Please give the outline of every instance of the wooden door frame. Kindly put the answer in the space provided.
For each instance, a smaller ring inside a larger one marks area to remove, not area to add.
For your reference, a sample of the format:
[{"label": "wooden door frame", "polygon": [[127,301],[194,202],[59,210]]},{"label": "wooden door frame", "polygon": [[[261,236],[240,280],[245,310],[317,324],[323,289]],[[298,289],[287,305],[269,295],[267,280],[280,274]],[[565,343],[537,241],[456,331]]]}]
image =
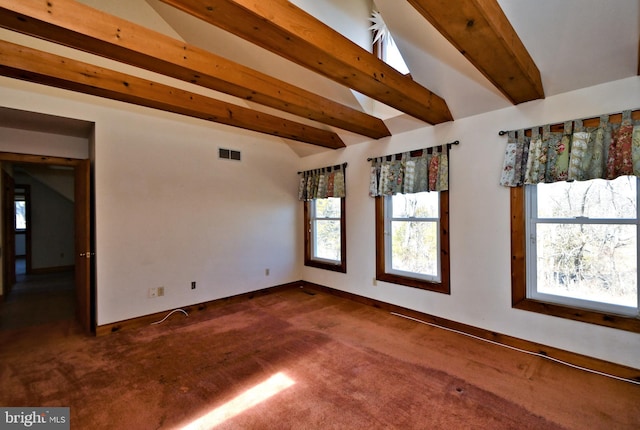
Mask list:
[{"label": "wooden door frame", "polygon": [[[90,248],[90,238],[91,216],[90,203],[91,199],[90,174],[90,161],[86,159],[68,158],[38,155],[0,152],[0,162],[20,164],[33,164],[66,166],[74,168],[74,185],[76,196],[74,203],[76,216],[75,222],[75,238],[76,248],[79,244],[79,236],[87,236],[80,238],[84,248],[75,250],[76,256],[76,310],[77,318],[84,330],[88,333],[95,331],[95,312],[93,311],[95,296],[93,292],[92,284],[94,279],[91,261],[94,254]],[[78,190],[84,190],[82,198],[78,200]],[[6,230],[6,220],[3,219],[4,226]],[[84,215],[78,218],[78,212]],[[82,277],[78,276],[78,272],[82,273]],[[3,188],[3,199],[5,193]]]},{"label": "wooden door frame", "polygon": [[14,201],[15,183],[13,178],[3,168],[2,173],[2,205],[2,250],[3,248],[2,258],[3,276],[2,277],[3,285],[2,298],[7,297],[16,281],[15,258],[15,205]]}]

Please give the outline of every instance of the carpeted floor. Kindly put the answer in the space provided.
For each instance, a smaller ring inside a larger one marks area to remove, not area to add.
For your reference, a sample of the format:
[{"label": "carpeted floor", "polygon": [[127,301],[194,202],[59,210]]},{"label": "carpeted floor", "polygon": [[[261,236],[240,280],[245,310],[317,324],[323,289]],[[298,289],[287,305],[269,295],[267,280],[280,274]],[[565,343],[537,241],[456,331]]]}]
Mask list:
[{"label": "carpeted floor", "polygon": [[188,317],[177,312],[163,323],[98,338],[86,338],[70,320],[34,327],[0,331],[0,406],[70,406],[72,429],[162,429],[200,428],[245,429],[640,429],[640,386],[606,378],[391,315],[385,311],[321,293],[307,294],[298,288],[241,302],[211,307]]},{"label": "carpeted floor", "polygon": [[74,271],[69,271],[31,275],[18,272],[17,281],[4,301],[0,305],[0,330],[4,330],[41,325],[74,318],[75,312],[75,299]]}]

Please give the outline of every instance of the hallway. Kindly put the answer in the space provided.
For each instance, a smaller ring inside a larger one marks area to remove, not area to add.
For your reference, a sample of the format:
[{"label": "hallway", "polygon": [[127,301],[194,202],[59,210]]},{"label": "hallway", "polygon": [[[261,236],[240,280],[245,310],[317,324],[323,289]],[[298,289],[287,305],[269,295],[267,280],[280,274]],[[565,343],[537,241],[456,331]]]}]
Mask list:
[{"label": "hallway", "polygon": [[0,305],[0,330],[8,330],[36,326],[52,322],[66,320],[74,320],[75,314],[74,271],[69,271],[52,273],[25,275],[24,260],[18,259],[16,266],[16,282],[10,293]]}]

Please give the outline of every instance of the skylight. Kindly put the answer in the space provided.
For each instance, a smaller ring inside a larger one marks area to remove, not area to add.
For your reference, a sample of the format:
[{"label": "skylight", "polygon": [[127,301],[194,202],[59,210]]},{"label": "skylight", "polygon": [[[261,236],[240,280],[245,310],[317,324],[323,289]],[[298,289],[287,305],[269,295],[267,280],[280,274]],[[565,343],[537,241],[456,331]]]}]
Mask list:
[{"label": "skylight", "polygon": [[374,32],[373,45],[380,44],[378,54],[379,57],[388,64],[403,74],[408,74],[409,70],[388,28],[381,15],[378,11],[373,11],[372,15],[369,19],[373,24],[368,28]]}]

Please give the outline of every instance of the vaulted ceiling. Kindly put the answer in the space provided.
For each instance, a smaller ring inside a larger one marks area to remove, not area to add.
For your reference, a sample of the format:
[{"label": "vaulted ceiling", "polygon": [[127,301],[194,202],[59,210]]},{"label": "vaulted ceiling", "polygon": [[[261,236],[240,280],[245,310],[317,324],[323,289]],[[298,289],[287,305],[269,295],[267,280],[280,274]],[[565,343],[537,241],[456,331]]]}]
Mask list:
[{"label": "vaulted ceiling", "polygon": [[[375,0],[375,5],[369,0],[109,0],[54,0],[0,0],[0,71],[2,75],[151,107],[259,132],[283,139],[300,155],[385,137],[413,128],[445,122],[597,84],[633,76],[639,73],[640,0],[522,0]],[[372,9],[379,9],[412,74],[404,76],[370,54],[369,16]]]}]

